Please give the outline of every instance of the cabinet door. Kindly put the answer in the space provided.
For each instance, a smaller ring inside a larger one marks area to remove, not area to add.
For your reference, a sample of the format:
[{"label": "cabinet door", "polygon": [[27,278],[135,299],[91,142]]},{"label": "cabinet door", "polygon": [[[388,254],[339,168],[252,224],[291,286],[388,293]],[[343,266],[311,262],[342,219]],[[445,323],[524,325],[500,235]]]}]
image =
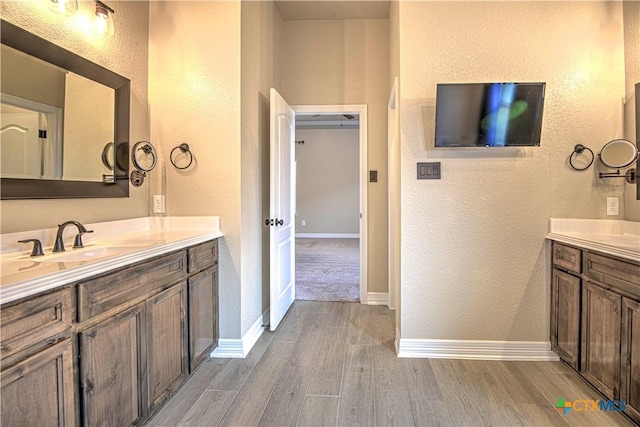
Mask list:
[{"label": "cabinet door", "polygon": [[143,380],[146,355],[146,337],[144,313],[145,304],[141,303],[127,310],[80,333],[81,356],[81,384],[83,396],[83,424],[90,426],[126,426],[136,423],[146,416],[146,388]]},{"label": "cabinet door", "polygon": [[217,343],[218,332],[217,315],[217,305],[218,271],[214,268],[202,272],[194,276],[189,279],[189,341],[190,371],[192,372],[207,358],[209,353]]},{"label": "cabinet door", "polygon": [[580,306],[581,284],[581,279],[554,268],[552,278],[551,309],[551,337],[552,349],[567,363],[577,370],[578,366],[580,341]]},{"label": "cabinet door", "polygon": [[76,422],[75,402],[76,391],[74,387],[73,368],[73,355],[71,339],[67,339],[49,348],[26,359],[1,373],[1,425],[6,426],[74,426]]},{"label": "cabinet door", "polygon": [[161,405],[173,393],[182,385],[188,374],[187,328],[186,317],[187,289],[185,281],[159,294],[147,301],[147,328],[148,336],[147,359],[149,402],[150,413]]},{"label": "cabinet door", "polygon": [[640,423],[640,302],[634,301],[623,297],[622,330],[622,347],[621,392],[620,399],[625,401],[628,415],[635,419],[636,422]]},{"label": "cabinet door", "polygon": [[621,316],[621,305],[622,297],[589,282],[583,282],[583,291],[582,332],[581,365],[581,372],[587,380],[609,399],[619,399],[620,363]]}]

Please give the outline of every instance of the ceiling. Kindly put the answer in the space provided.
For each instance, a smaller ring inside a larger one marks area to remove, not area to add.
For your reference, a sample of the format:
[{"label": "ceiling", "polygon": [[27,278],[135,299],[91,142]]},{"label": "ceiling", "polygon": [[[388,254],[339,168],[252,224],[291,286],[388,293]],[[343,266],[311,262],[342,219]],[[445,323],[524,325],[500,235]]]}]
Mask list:
[{"label": "ceiling", "polygon": [[282,19],[286,21],[297,20],[330,20],[353,19],[388,19],[389,15],[390,1],[368,0],[352,1],[330,0],[321,1],[311,0],[281,0],[275,2],[276,6],[280,12]]},{"label": "ceiling", "polygon": [[302,114],[296,114],[296,128],[313,129],[359,129],[359,115],[355,114],[347,114],[343,115],[339,114],[318,114],[314,115]]}]

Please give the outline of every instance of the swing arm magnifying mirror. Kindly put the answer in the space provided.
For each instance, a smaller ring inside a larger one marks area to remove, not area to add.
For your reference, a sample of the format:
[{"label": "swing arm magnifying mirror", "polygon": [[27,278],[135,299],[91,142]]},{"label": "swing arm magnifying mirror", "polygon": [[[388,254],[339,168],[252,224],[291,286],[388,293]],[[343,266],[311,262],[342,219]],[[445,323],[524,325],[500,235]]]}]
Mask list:
[{"label": "swing arm magnifying mirror", "polygon": [[638,155],[638,148],[630,141],[623,139],[617,139],[609,142],[603,147],[599,155],[600,162],[607,167],[613,169],[617,169],[627,167],[632,165],[637,161]]}]

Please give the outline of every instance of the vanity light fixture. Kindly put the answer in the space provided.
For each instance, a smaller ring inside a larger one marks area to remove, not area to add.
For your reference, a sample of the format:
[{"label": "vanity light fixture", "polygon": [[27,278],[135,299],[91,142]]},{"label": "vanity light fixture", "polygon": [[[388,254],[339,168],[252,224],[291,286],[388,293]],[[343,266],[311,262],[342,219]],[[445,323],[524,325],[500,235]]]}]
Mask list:
[{"label": "vanity light fixture", "polygon": [[74,15],[78,10],[78,0],[50,0],[50,10],[54,11],[54,12],[66,15]]},{"label": "vanity light fixture", "polygon": [[101,35],[105,37],[110,37],[114,35],[115,31],[113,17],[115,11],[104,3],[100,1],[96,1],[95,8],[95,16],[93,24],[93,31],[97,34]]}]

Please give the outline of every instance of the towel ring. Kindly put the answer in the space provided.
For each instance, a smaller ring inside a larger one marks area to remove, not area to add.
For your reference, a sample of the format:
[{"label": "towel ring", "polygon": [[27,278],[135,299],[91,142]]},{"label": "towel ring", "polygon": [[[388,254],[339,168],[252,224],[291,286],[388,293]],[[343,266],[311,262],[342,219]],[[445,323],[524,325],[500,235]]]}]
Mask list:
[{"label": "towel ring", "polygon": [[[148,172],[152,170],[156,165],[157,161],[157,157],[156,150],[150,142],[146,141],[139,141],[133,147],[131,155],[134,166],[139,170],[144,172]],[[142,166],[138,160],[137,155],[138,151],[142,151],[146,154],[151,154],[152,158],[152,163],[150,167],[146,167]]]},{"label": "towel ring", "polygon": [[[173,148],[170,154],[170,160],[173,165],[176,169],[183,170],[187,169],[192,165],[193,161],[193,154],[190,150],[188,143],[183,143]],[[187,165],[183,167],[177,165],[174,159],[174,153],[176,150],[180,150],[180,152],[186,156],[188,153],[189,161]]]},{"label": "towel ring", "polygon": [[113,157],[113,142],[108,142],[104,147],[101,156],[102,163],[110,170],[112,171],[113,169],[113,165],[109,158],[110,157],[114,158]]},{"label": "towel ring", "polygon": [[[589,168],[593,163],[595,157],[593,151],[587,147],[581,144],[576,144],[574,150],[569,157],[568,161],[571,168],[577,171],[583,171]],[[586,149],[591,155],[591,158],[589,162],[586,166],[581,168],[574,166],[573,161],[575,155],[583,153]]]}]

